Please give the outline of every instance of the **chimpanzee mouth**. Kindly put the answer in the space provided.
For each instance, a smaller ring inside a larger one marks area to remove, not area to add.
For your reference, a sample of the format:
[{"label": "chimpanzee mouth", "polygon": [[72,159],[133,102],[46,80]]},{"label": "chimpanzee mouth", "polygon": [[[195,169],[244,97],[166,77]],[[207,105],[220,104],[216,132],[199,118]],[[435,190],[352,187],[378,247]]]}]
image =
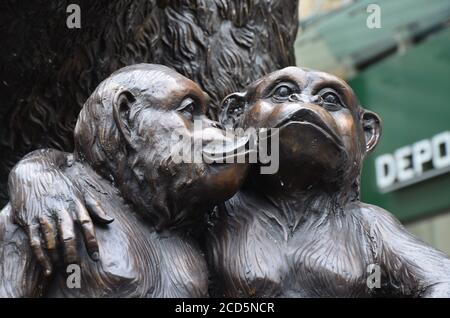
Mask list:
[{"label": "chimpanzee mouth", "polygon": [[293,124],[313,127],[320,132],[326,137],[339,147],[343,147],[343,143],[341,138],[336,134],[334,130],[327,125],[314,111],[304,108],[303,108],[285,117],[281,122],[276,125],[276,127],[281,129]]},{"label": "chimpanzee mouth", "polygon": [[220,165],[228,163],[234,163],[239,161],[239,158],[245,158],[249,154],[256,150],[249,146],[250,142],[249,136],[243,136],[237,138],[231,142],[223,143],[219,140],[218,144],[213,142],[204,147],[202,151],[203,157],[205,159],[212,165]]}]

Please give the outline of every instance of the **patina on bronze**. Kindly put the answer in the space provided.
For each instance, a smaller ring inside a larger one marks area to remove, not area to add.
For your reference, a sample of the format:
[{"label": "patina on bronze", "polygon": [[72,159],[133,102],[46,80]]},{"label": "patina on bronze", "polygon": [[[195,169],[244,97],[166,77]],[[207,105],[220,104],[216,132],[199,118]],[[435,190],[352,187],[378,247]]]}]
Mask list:
[{"label": "patina on bronze", "polygon": [[[444,254],[428,246],[412,235],[389,213],[378,207],[359,202],[359,182],[363,158],[376,146],[380,135],[380,121],[377,115],[362,108],[352,90],[344,81],[325,73],[300,68],[290,67],[273,73],[262,78],[240,93],[230,95],[224,102],[223,113],[219,116],[224,124],[242,127],[279,127],[280,169],[276,175],[263,175],[253,170],[243,188],[220,208],[208,238],[209,260],[214,276],[216,294],[234,297],[368,297],[373,296],[450,297],[450,259]],[[380,288],[372,288],[367,282],[374,264],[381,269]]]},{"label": "patina on bronze", "polygon": [[[380,123],[376,115],[361,108],[351,90],[345,83],[327,74],[296,68],[285,69],[266,76],[224,100],[220,116],[223,124],[238,127],[280,127],[280,169],[276,175],[260,175],[253,169],[244,186],[238,191],[246,176],[247,165],[172,165],[162,157],[171,130],[181,127],[189,136],[192,117],[197,116],[222,139],[220,125],[205,119],[207,98],[197,85],[171,70],[160,66],[139,65],[122,70],[101,84],[88,101],[79,118],[75,141],[76,151],[72,154],[54,150],[43,150],[32,153],[16,165],[9,178],[10,203],[0,214],[0,296],[82,296],[191,297],[211,294],[215,296],[331,297],[342,296],[449,296],[450,262],[447,256],[429,247],[412,236],[387,212],[359,201],[359,178],[363,157],[374,148],[380,135]],[[167,64],[196,82],[213,98],[209,115],[214,119],[220,99],[274,70],[294,64],[293,44],[297,28],[297,1],[242,1],[238,0],[168,1],[144,0],[102,1],[80,1],[83,12],[83,29],[73,30],[64,29],[65,8],[63,3],[43,1],[21,4],[17,1],[2,2],[0,34],[2,45],[1,57],[2,121],[11,123],[2,130],[1,182],[17,159],[33,148],[49,146],[67,150],[72,147],[72,127],[81,105],[102,79],[122,66],[143,62]],[[80,263],[82,267],[82,289],[66,289],[61,253],[65,263]],[[366,280],[371,264],[381,267],[381,288],[371,290]],[[222,200],[207,223],[202,222],[205,212]],[[27,24],[27,14],[43,17],[41,23]],[[208,287],[208,264],[211,270],[213,284]],[[95,233],[91,217],[98,222]],[[208,224],[207,236],[201,235]],[[200,247],[208,254],[206,261]]]},{"label": "patina on bronze", "polygon": [[[206,262],[195,239],[202,230],[198,223],[212,206],[231,197],[244,181],[248,164],[174,163],[170,156],[171,133],[175,130],[194,143],[196,138],[206,146],[210,143],[227,141],[219,124],[207,119],[208,97],[195,83],[172,70],[161,65],[139,64],[121,69],[102,82],[86,102],[79,116],[75,130],[75,152],[71,154],[51,150],[37,151],[21,161],[11,174],[9,186],[12,201],[0,213],[0,297],[25,297],[36,296],[59,297],[204,297],[208,295],[208,275]],[[65,266],[52,271],[50,259],[58,259],[56,228],[59,228],[60,241],[64,243],[64,258],[67,263],[78,262],[81,268],[81,288],[70,288],[66,283]],[[40,226],[29,226],[30,245],[25,233],[13,223],[12,210],[36,215]],[[98,227],[95,234],[85,205],[105,222],[115,221],[104,227]],[[193,119],[200,120],[208,138],[194,132]],[[72,218],[78,220],[86,242],[86,249],[76,237],[81,233],[74,226]],[[41,171],[30,187],[28,181],[34,178],[28,171]],[[24,209],[25,202],[35,202],[34,210]],[[49,256],[43,254],[40,236],[41,231],[43,240]],[[44,264],[44,268],[37,266],[34,252]],[[226,148],[231,150],[234,144],[228,144]],[[91,253],[96,262],[88,256],[87,251]]]},{"label": "patina on bronze", "polygon": [[[280,155],[280,170],[274,175],[263,175],[254,167],[241,189],[230,199],[219,205],[209,217],[207,237],[191,236],[181,242],[190,242],[194,246],[202,245],[208,255],[207,260],[211,273],[210,295],[215,296],[244,297],[377,297],[381,296],[436,297],[449,296],[450,260],[446,255],[428,246],[407,232],[395,218],[380,208],[359,202],[359,180],[363,158],[376,146],[380,135],[380,121],[377,115],[362,108],[350,87],[340,79],[325,73],[299,68],[291,67],[270,74],[247,87],[245,91],[232,94],[224,100],[220,119],[224,125],[236,127],[279,127]],[[14,193],[29,193],[24,180],[27,175],[18,168],[26,166],[26,159],[18,165],[11,178],[15,182],[12,193],[13,202],[38,202],[48,198],[48,194],[17,200]],[[59,171],[75,182],[75,175],[65,172],[75,168],[63,169],[64,163],[59,169],[47,153],[39,153],[33,164],[52,171]],[[118,180],[119,188],[126,198],[133,202],[145,201],[146,192],[127,185],[128,177]],[[236,191],[244,178],[247,166],[232,166],[225,167],[236,173],[229,181],[227,197]],[[71,241],[62,243],[69,255],[79,255],[81,262],[93,264],[82,247],[70,248]],[[380,288],[374,288],[367,281],[372,266],[380,266]],[[71,189],[89,189],[99,181],[94,180],[87,183],[76,183]],[[117,220],[105,228],[98,226],[99,246],[105,245],[102,236]],[[204,271],[206,266],[197,248],[194,261]],[[157,174],[150,184],[157,184],[174,179]],[[23,232],[15,242],[24,249],[29,249]],[[13,260],[19,264],[31,262],[31,251],[24,257]],[[161,233],[156,230],[151,233],[157,238],[144,243],[161,242]],[[88,158],[99,171],[108,166],[101,162],[96,166],[94,157]],[[147,261],[159,263],[162,256],[151,255]],[[194,275],[204,290],[205,276]],[[88,249],[94,233],[84,236]],[[67,227],[60,232],[65,234],[73,226],[67,219]],[[44,225],[41,229],[46,246],[48,241]],[[36,176],[31,188],[37,188],[40,177]],[[109,221],[104,212],[92,214],[101,216],[103,221]],[[112,214],[121,223],[124,213]],[[169,189],[156,194],[156,203],[161,194],[171,193]],[[207,196],[206,185],[197,189]],[[110,203],[100,200],[101,205],[119,204],[124,202]],[[97,138],[95,133],[84,135],[89,139]],[[193,214],[186,214],[184,220],[188,223]],[[166,279],[176,274],[165,271]],[[201,229],[201,217],[194,223]],[[77,193],[61,193],[73,198]],[[176,230],[168,237],[178,238]],[[151,294],[143,296],[165,296],[168,294]],[[129,142],[126,138],[121,141],[123,147]],[[176,249],[170,257],[180,256]],[[37,213],[45,216],[45,207]],[[15,227],[10,225],[15,233],[22,233]],[[168,207],[170,203],[165,201],[161,208]],[[151,222],[158,224],[158,216]],[[184,239],[189,231],[182,231]],[[86,212],[83,219],[90,220]],[[127,294],[136,295],[133,289]],[[92,144],[87,139],[82,144]],[[100,256],[100,265],[105,261]],[[186,269],[182,266],[171,269]]]}]

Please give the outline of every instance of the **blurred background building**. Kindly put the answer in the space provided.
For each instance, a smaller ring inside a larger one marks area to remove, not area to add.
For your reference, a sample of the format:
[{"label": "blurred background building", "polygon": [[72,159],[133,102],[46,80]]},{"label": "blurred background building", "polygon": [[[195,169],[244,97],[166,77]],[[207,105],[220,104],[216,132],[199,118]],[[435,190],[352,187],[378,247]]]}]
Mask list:
[{"label": "blurred background building", "polygon": [[[408,229],[435,247],[450,254],[450,0],[381,0],[377,1],[355,0],[300,0],[300,28],[296,45],[297,65],[329,72],[346,79],[355,91],[362,105],[378,113],[383,121],[383,135],[378,147],[365,162],[362,181],[362,200],[382,207],[395,214]],[[380,14],[380,28],[371,28],[367,21],[375,17],[372,4],[376,4]]]}]

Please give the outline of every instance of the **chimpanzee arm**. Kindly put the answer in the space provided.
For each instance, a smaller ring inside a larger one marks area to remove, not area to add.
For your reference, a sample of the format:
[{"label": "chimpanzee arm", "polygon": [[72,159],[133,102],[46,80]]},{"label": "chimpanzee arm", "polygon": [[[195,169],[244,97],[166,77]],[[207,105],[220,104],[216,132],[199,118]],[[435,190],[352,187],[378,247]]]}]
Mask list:
[{"label": "chimpanzee arm", "polygon": [[72,155],[56,150],[46,149],[32,152],[23,158],[11,171],[8,181],[8,188],[14,221],[28,234],[30,244],[39,264],[44,268],[48,276],[52,271],[52,265],[51,260],[59,260],[57,252],[59,242],[62,246],[64,253],[64,260],[66,264],[76,263],[78,259],[74,225],[78,222],[82,231],[88,252],[95,261],[98,257],[98,244],[95,237],[94,227],[90,216],[103,223],[107,223],[112,221],[102,209],[95,197],[95,193],[87,189],[81,189],[76,180],[72,180],[64,174],[64,169],[71,164]]},{"label": "chimpanzee arm", "polygon": [[450,297],[450,258],[445,254],[429,246],[410,233],[401,225],[399,221],[388,212],[378,207],[369,205],[363,205],[363,212],[370,227],[370,235],[375,243],[374,251],[377,259],[380,263],[382,275],[381,282],[383,286],[393,290],[397,294],[404,296],[427,297]]},{"label": "chimpanzee arm", "polygon": [[10,203],[4,209],[0,211],[0,298],[25,297],[35,297],[42,296],[43,291],[48,278],[44,277],[42,269],[37,264],[34,257],[27,237],[23,230],[13,223],[13,217]]}]

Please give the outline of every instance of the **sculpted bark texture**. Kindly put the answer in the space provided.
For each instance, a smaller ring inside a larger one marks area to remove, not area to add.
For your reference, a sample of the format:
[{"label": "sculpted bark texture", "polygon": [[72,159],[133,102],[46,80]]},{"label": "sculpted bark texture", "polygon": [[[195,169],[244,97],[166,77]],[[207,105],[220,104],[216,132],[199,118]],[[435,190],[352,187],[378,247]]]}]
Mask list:
[{"label": "sculpted bark texture", "polygon": [[[0,106],[0,203],[6,203],[6,181],[9,170],[22,156],[34,149],[49,147],[69,151],[73,149],[73,128],[82,105],[101,80],[119,68],[131,64],[145,62],[163,64],[171,67],[199,84],[212,98],[211,118],[215,116],[216,109],[221,99],[229,93],[240,90],[256,79],[276,69],[295,64],[293,46],[297,29],[298,0],[263,1],[259,0],[191,0],[187,1],[149,0],[90,1],[86,0],[60,1],[37,0],[31,1],[5,0],[0,3],[0,90],[1,97]],[[81,9],[81,29],[67,29],[66,24],[66,9],[69,3],[79,4]]]}]

